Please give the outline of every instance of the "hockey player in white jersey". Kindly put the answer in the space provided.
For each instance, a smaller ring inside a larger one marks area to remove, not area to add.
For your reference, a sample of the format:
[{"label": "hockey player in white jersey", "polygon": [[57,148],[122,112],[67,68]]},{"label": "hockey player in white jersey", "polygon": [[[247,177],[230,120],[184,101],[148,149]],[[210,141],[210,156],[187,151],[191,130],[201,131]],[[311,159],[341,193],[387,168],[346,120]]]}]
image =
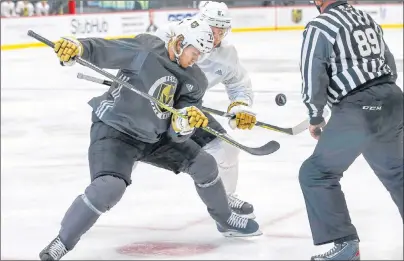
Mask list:
[{"label": "hockey player in white jersey", "polygon": [[[208,80],[208,89],[220,83],[224,84],[230,101],[227,112],[236,116],[228,122],[232,130],[236,128],[246,130],[252,129],[256,122],[256,117],[251,108],[253,101],[253,96],[250,77],[247,72],[241,65],[239,61],[237,51],[233,45],[223,40],[231,29],[231,20],[228,7],[224,2],[205,1],[200,7],[199,18],[208,22],[214,34],[214,49],[210,56],[206,59],[197,63],[205,74]],[[223,181],[229,200],[229,204],[233,211],[241,215],[251,218],[255,218],[254,211],[252,204],[239,199],[235,195],[238,178],[238,158],[239,150],[227,144],[209,133],[201,131],[196,131],[192,138],[196,142],[216,159],[219,169],[219,174]],[[176,27],[182,21],[172,23],[164,27],[159,28],[154,34],[167,42],[173,33]],[[209,119],[209,125],[214,129],[226,132],[224,128],[210,115],[205,113]]]}]

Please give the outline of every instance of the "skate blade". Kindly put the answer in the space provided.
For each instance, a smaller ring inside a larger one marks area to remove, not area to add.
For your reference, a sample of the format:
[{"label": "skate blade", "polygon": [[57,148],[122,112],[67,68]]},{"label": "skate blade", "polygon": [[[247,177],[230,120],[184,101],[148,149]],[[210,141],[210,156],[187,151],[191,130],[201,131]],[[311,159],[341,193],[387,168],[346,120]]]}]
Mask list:
[{"label": "skate blade", "polygon": [[259,230],[253,233],[245,234],[244,234],[237,231],[228,231],[222,232],[222,235],[226,237],[248,237],[259,236],[263,234],[262,231]]}]

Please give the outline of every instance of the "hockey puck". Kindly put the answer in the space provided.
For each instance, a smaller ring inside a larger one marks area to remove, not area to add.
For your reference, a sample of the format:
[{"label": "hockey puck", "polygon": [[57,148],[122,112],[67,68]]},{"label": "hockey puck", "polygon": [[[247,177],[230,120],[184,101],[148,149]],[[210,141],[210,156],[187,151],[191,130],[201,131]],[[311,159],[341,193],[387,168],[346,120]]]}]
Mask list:
[{"label": "hockey puck", "polygon": [[285,95],[281,93],[282,94],[277,94],[275,98],[275,101],[278,106],[284,106],[286,103],[287,99]]}]

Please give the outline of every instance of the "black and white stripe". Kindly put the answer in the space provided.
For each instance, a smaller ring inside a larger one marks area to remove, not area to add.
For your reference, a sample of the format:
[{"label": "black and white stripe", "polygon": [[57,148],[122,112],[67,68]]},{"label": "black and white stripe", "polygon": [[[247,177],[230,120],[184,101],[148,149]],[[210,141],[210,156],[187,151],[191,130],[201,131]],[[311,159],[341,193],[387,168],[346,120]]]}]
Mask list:
[{"label": "black and white stripe", "polygon": [[309,109],[313,115],[313,118],[317,116],[318,111],[316,107],[311,105],[309,101],[310,101],[310,95],[312,92],[312,88],[313,84],[312,79],[312,73],[310,73],[312,70],[312,63],[314,51],[316,47],[317,41],[319,35],[319,31],[312,27],[310,27],[307,31],[304,43],[303,44],[301,62],[302,60],[301,68],[303,80],[302,93],[303,102],[309,105]]},{"label": "black and white stripe", "polygon": [[301,70],[303,82],[302,91],[303,102],[308,106],[311,117],[317,117],[317,110],[323,111],[321,107],[317,108],[314,95],[318,95],[318,88],[324,88],[324,86],[317,86],[312,77],[320,78],[313,69],[313,52],[315,52],[315,48],[326,48],[326,44],[322,42],[320,47],[318,41],[320,33],[322,39],[326,39],[332,48],[329,52],[329,69],[327,73],[330,80],[327,90],[327,104],[336,104],[346,95],[359,86],[371,80],[387,74],[391,74],[391,70],[385,62],[384,56],[386,47],[384,42],[382,30],[367,13],[356,9],[347,4],[340,4],[323,13],[309,23],[304,34],[304,39],[301,54]]}]

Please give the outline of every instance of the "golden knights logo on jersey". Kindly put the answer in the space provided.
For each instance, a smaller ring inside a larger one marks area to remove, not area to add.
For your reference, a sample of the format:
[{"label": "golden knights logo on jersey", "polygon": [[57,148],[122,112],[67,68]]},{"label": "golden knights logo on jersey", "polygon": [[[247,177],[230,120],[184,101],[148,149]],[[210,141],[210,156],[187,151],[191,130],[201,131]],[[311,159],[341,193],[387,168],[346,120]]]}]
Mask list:
[{"label": "golden knights logo on jersey", "polygon": [[166,104],[172,103],[174,96],[174,92],[171,91],[175,89],[175,87],[169,84],[165,83],[163,83],[159,89],[160,89],[160,91],[157,97],[159,100],[160,101]]},{"label": "golden knights logo on jersey", "polygon": [[[174,103],[174,96],[178,82],[176,78],[172,76],[164,76],[156,81],[151,87],[148,94],[154,97],[163,103],[168,105],[172,107]],[[163,120],[168,119],[171,115],[171,113],[167,111],[153,102],[151,102],[152,108],[158,118]]]},{"label": "golden knights logo on jersey", "polygon": [[298,23],[302,21],[302,9],[293,9],[292,12],[292,20],[294,23]]},{"label": "golden knights logo on jersey", "polygon": [[199,23],[196,21],[195,21],[191,23],[191,28],[195,28],[199,26]]}]

